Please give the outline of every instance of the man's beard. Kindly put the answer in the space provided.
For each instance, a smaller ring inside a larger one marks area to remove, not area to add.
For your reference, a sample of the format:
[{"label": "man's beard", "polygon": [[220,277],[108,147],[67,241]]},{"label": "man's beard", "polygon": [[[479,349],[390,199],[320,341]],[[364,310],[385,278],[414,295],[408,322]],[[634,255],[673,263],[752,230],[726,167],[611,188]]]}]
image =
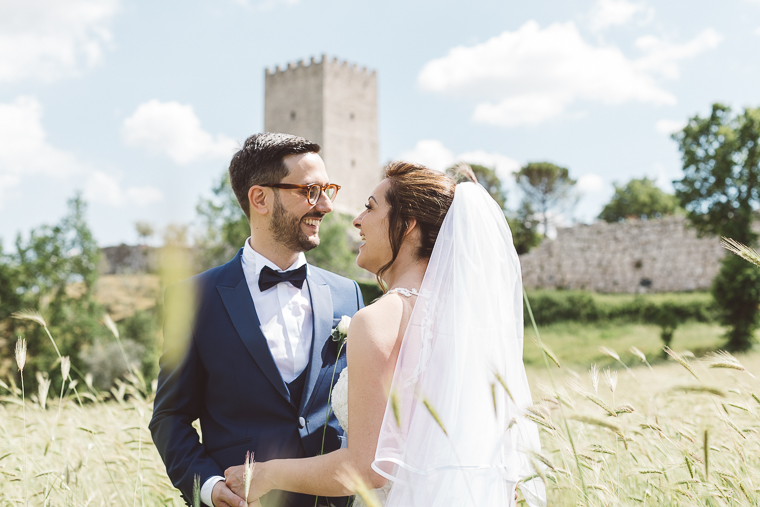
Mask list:
[{"label": "man's beard", "polygon": [[[319,237],[313,238],[308,237],[303,231],[300,225],[303,217],[297,217],[286,209],[283,205],[279,197],[278,192],[275,192],[273,214],[269,228],[276,240],[291,251],[305,252],[311,250],[319,245]],[[307,217],[322,218],[322,213],[315,212],[304,216]]]}]

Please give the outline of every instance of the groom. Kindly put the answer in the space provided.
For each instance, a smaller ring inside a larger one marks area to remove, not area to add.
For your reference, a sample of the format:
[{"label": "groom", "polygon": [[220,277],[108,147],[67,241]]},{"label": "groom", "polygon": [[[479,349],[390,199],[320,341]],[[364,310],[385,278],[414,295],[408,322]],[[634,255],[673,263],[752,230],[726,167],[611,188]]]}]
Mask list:
[{"label": "groom", "polygon": [[[230,183],[240,205],[249,220],[252,235],[231,261],[166,289],[167,318],[164,327],[164,349],[150,430],[171,480],[188,502],[192,501],[194,476],[199,476],[203,504],[236,507],[246,505],[224,482],[224,469],[244,462],[247,451],[254,453],[256,461],[312,456],[339,448],[340,426],[332,415],[324,432],[332,370],[337,361],[337,376],[345,365],[345,354],[337,358],[337,345],[329,336],[343,315],[351,316],[364,305],[356,282],[307,264],[303,253],[319,245],[319,223],[332,209],[338,186],[330,184],[318,145],[290,134],[262,133],[251,136],[233,157],[229,169]],[[313,507],[314,496],[275,492],[262,498],[263,506]],[[192,424],[200,419],[202,442]],[[331,499],[331,503],[344,505],[345,499]]]}]

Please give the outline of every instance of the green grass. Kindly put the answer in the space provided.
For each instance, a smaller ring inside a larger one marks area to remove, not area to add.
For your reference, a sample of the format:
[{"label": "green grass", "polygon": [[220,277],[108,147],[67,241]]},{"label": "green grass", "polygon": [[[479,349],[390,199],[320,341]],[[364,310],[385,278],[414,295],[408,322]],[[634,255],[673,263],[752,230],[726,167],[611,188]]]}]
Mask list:
[{"label": "green grass", "polygon": [[[563,365],[579,367],[587,367],[593,363],[603,366],[615,367],[616,361],[598,350],[604,346],[616,351],[623,362],[629,365],[640,364],[640,360],[628,351],[633,345],[645,354],[651,363],[661,360],[663,344],[660,338],[660,327],[652,325],[617,323],[602,323],[585,324],[569,322],[543,326],[539,328],[543,342],[553,351]],[[724,342],[725,329],[717,324],[687,323],[676,328],[671,346],[675,350],[689,350],[699,357],[708,351],[719,349]],[[525,329],[524,361],[527,367],[543,367],[543,361],[540,350],[535,342],[535,335],[531,327]]]}]

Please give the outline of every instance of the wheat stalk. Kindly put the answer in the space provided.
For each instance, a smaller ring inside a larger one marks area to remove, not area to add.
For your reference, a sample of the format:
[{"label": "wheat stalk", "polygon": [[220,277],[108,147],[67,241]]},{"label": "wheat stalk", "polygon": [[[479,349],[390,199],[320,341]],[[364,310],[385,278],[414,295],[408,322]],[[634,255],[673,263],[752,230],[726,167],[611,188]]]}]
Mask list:
[{"label": "wheat stalk", "polygon": [[727,250],[752,263],[760,267],[760,253],[754,249],[729,238],[723,237],[721,239],[721,246]]}]

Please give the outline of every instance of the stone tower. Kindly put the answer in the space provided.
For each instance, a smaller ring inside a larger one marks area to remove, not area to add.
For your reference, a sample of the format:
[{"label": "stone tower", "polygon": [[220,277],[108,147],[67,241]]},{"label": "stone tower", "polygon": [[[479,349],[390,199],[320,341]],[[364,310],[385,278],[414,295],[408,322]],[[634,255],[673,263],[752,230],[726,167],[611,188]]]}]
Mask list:
[{"label": "stone tower", "polygon": [[377,127],[377,77],[375,72],[333,59],[328,59],[324,54],[319,62],[313,58],[308,62],[300,61],[283,69],[265,70],[265,131],[288,133],[304,137],[319,144],[322,148],[321,155],[325,162],[331,181],[342,186],[335,204],[336,210],[353,214],[362,208],[371,192],[380,179]]}]

